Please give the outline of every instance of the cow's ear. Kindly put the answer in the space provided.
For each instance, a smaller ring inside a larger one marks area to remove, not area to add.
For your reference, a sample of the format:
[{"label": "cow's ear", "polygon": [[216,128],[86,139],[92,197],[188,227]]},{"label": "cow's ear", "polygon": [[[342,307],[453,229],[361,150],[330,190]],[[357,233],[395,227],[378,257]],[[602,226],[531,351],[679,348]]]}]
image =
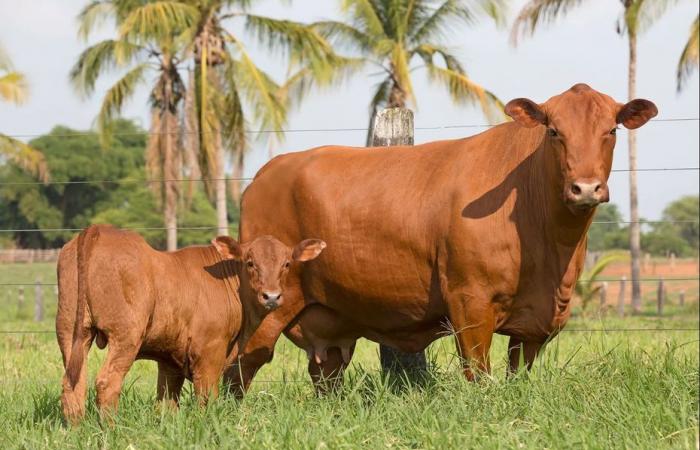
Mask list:
[{"label": "cow's ear", "polygon": [[243,253],[242,249],[239,243],[234,239],[229,236],[219,236],[214,238],[211,242],[224,259],[231,259],[238,260],[242,259]]},{"label": "cow's ear", "polygon": [[643,99],[635,99],[623,105],[621,105],[616,118],[617,123],[622,125],[629,129],[636,129],[644,125],[649,120],[658,114],[658,110],[653,102]]},{"label": "cow's ear", "polygon": [[311,260],[317,257],[322,251],[326,247],[326,243],[319,239],[306,239],[297,244],[293,250],[292,257],[295,261],[303,262]]},{"label": "cow's ear", "polygon": [[507,103],[504,110],[507,115],[508,115],[521,125],[530,128],[540,125],[547,125],[548,121],[545,113],[539,105],[529,99],[523,98],[517,98]]}]

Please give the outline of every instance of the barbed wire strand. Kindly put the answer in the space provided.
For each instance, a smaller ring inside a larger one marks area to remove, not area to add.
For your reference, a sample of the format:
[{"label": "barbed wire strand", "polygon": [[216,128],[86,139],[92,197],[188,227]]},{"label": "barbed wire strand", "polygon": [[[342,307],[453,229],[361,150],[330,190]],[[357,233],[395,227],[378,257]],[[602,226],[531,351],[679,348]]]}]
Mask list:
[{"label": "barbed wire strand", "polygon": [[[596,328],[592,329],[568,329],[564,328],[558,332],[686,332],[691,331],[700,332],[700,328],[616,328],[606,329],[602,328],[600,329]],[[56,334],[55,330],[0,330],[0,334]]]},{"label": "barbed wire strand", "polygon": [[[0,182],[0,186],[22,186],[41,185],[45,186],[54,185],[76,185],[99,184],[138,184],[140,183],[147,184],[173,182],[204,182],[227,181],[252,181],[254,177],[230,177],[225,178],[185,178],[163,179],[132,179],[110,180],[86,180],[64,181],[18,181]],[[678,171],[699,171],[700,167],[671,167],[669,168],[654,168],[626,169],[614,169],[610,172],[633,172]]]},{"label": "barbed wire strand", "polygon": [[[638,280],[641,282],[657,282],[661,281],[668,282],[693,281],[700,281],[700,278],[694,277],[696,278],[664,278],[642,279]],[[11,283],[0,283],[0,286],[56,286],[59,284],[57,283],[29,282],[15,282]],[[631,279],[629,278],[619,278],[617,279],[590,279],[578,280],[577,283],[594,282],[603,282],[628,281]]]},{"label": "barbed wire strand", "polygon": [[[335,128],[315,128],[256,130],[246,130],[245,134],[273,134],[277,133],[336,132],[352,132],[367,131],[367,127],[337,127]],[[215,131],[184,131],[165,132],[153,132],[149,131],[133,132],[119,132],[111,133],[111,136],[133,136],[154,135],[177,134],[207,134],[222,133]],[[457,124],[453,125],[445,125],[414,127],[414,130],[428,131],[435,130],[451,129],[472,128],[490,128],[501,124]],[[39,134],[35,133],[29,134],[24,134],[4,135],[13,138],[30,138],[47,136],[48,137],[74,137],[95,135],[95,131],[86,131],[82,132],[62,133],[53,134],[49,133]],[[666,123],[673,122],[684,122],[699,121],[700,118],[694,117],[686,118],[667,118],[653,119],[648,122]]]},{"label": "barbed wire strand", "polygon": [[[700,220],[642,220],[640,221],[592,221],[591,225],[621,225],[637,223],[642,225],[647,224],[699,224]],[[19,228],[17,229],[0,229],[0,233],[41,232],[39,233],[50,232],[73,232],[82,231],[84,228]],[[179,231],[196,230],[215,230],[221,227],[213,226],[186,226],[170,227]],[[122,230],[143,231],[164,231],[170,229],[167,227],[118,227]],[[230,227],[236,225],[230,225]]]}]

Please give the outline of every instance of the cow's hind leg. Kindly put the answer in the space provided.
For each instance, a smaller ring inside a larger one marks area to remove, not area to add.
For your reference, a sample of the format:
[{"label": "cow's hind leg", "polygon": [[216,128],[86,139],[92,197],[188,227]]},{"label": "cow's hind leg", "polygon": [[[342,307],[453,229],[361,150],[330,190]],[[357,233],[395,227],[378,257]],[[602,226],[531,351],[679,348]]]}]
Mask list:
[{"label": "cow's hind leg", "polygon": [[343,350],[336,347],[332,347],[327,349],[322,356],[318,355],[310,355],[308,367],[308,370],[314,384],[317,394],[322,395],[336,391],[342,387],[344,371],[349,364],[351,357],[354,352],[355,344],[350,347]]},{"label": "cow's hind leg", "polygon": [[[93,330],[86,330],[85,337],[80,348],[84,353],[76,384],[73,386],[70,381],[67,373],[63,376],[61,402],[64,416],[70,423],[76,423],[85,415],[87,384],[87,357],[95,335]],[[67,359],[70,357],[70,353],[66,352]]]},{"label": "cow's hind leg", "polygon": [[535,341],[523,341],[514,337],[509,338],[508,350],[509,362],[508,373],[509,375],[515,373],[519,368],[521,360],[524,362],[528,370],[531,369],[533,362],[543,345],[543,342]]},{"label": "cow's hind leg", "polygon": [[123,381],[127,373],[135,360],[141,345],[140,333],[132,332],[127,335],[114,334],[108,335],[108,349],[107,356],[100,370],[96,379],[97,404],[101,414],[116,412]]},{"label": "cow's hind leg", "polygon": [[457,349],[462,360],[464,374],[469,381],[474,381],[478,373],[490,373],[490,364],[489,353],[495,326],[495,314],[492,305],[488,302],[473,296],[464,291],[456,291],[447,296],[447,302],[450,320],[456,339]]},{"label": "cow's hind leg", "polygon": [[162,362],[158,362],[158,373],[157,396],[157,400],[168,406],[177,407],[179,404],[179,399],[181,391],[185,378],[181,370],[169,364]]}]

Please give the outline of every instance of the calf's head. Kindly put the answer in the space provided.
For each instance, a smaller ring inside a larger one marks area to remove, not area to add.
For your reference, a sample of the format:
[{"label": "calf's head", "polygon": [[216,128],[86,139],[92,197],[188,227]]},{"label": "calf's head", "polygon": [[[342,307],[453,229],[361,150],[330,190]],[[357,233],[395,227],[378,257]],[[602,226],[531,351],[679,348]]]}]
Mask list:
[{"label": "calf's head", "polygon": [[504,111],[519,124],[529,128],[541,126],[544,134],[544,150],[547,154],[550,168],[560,190],[562,199],[568,208],[575,214],[587,212],[600,203],[609,201],[609,192],[607,182],[611,169],[617,130],[619,123],[629,129],[637,129],[658,114],[656,106],[648,100],[636,99],[625,104],[617,103],[610,97],[596,91],[584,84],[579,84],[540,105],[524,97],[509,101]]},{"label": "calf's head", "polygon": [[326,246],[324,241],[317,239],[307,239],[300,242],[293,249],[271,236],[265,236],[259,237],[246,244],[240,244],[234,239],[228,236],[219,236],[212,240],[212,243],[224,259],[240,261],[242,269],[240,274],[242,282],[247,282],[250,288],[254,291],[258,302],[267,310],[274,310],[283,303],[283,289],[287,275],[293,264],[312,260],[318,256]]}]

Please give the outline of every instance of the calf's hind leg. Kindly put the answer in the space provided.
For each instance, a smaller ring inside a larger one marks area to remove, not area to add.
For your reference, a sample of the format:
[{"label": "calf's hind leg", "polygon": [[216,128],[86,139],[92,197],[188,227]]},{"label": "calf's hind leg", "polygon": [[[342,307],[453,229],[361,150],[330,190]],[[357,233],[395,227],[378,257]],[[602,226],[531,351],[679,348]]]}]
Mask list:
[{"label": "calf's hind leg", "polygon": [[96,379],[97,403],[99,409],[101,413],[112,412],[116,412],[122,385],[124,378],[135,360],[141,345],[141,341],[140,337],[136,337],[136,332],[129,335],[123,335],[113,334],[109,336],[107,357],[100,370]]},{"label": "calf's hind leg", "polygon": [[528,370],[530,370],[536,357],[543,345],[543,342],[533,341],[523,341],[514,337],[509,338],[508,351],[509,361],[508,374],[510,375],[517,371],[519,367],[521,358],[525,364]]}]

